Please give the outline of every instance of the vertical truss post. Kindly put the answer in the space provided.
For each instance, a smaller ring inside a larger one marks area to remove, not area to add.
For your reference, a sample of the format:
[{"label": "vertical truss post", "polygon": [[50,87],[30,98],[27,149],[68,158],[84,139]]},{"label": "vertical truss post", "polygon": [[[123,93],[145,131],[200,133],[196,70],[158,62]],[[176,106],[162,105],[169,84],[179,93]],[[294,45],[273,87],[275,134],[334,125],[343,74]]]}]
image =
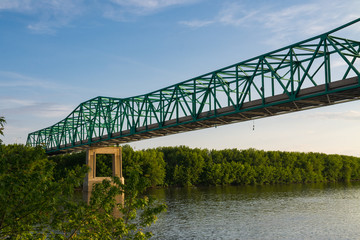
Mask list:
[{"label": "vertical truss post", "polygon": [[131,115],[131,119],[132,123],[131,124],[130,131],[133,135],[135,132],[136,127],[135,124],[135,101],[133,96],[131,99],[132,100]]},{"label": "vertical truss post", "polygon": [[264,64],[263,59],[260,59],[261,63],[261,86],[262,84],[260,91],[261,89],[261,94],[262,94],[261,96],[262,100],[262,104],[265,105],[265,96],[264,81]]},{"label": "vertical truss post", "polygon": [[197,102],[196,93],[196,79],[194,79],[193,82],[193,86],[192,101],[192,116],[193,120],[196,120],[196,100]]},{"label": "vertical truss post", "polygon": [[324,39],[324,60],[325,76],[325,87],[327,92],[329,88],[329,83],[331,82],[330,75],[330,66],[329,62],[330,58],[328,51],[328,48],[327,39],[328,38]]},{"label": "vertical truss post", "polygon": [[240,95],[239,90],[239,76],[238,69],[238,65],[236,65],[236,80],[235,78],[236,84],[236,109],[239,110],[239,106],[240,98],[239,93]]},{"label": "vertical truss post", "polygon": [[295,99],[294,92],[294,65],[293,52],[293,48],[290,48],[290,73],[291,89],[291,96],[292,100]]},{"label": "vertical truss post", "polygon": [[164,119],[164,115],[163,117],[164,111],[164,106],[163,91],[160,91],[160,104],[159,102],[160,107],[159,111],[160,117],[159,127],[161,127],[163,125]]},{"label": "vertical truss post", "polygon": [[179,95],[179,89],[178,85],[176,85],[174,90],[175,90],[176,95],[175,95],[176,113],[176,122],[178,125],[179,121],[179,105],[180,103],[178,93]]},{"label": "vertical truss post", "polygon": [[230,88],[231,90],[230,85],[230,83],[225,84],[227,85],[227,90],[228,102],[227,106],[230,106],[231,104],[231,99],[230,95],[231,93]]},{"label": "vertical truss post", "polygon": [[271,81],[272,95],[273,97],[275,95],[275,91],[274,80],[274,75],[272,71],[271,72]]},{"label": "vertical truss post", "polygon": [[[213,86],[214,84],[213,90],[214,88],[213,93],[213,98],[214,104],[213,102],[214,106],[214,115],[217,115],[217,111],[216,108],[217,110],[216,102],[217,98],[216,97],[216,90],[217,86],[216,86],[219,79],[216,77],[214,77],[214,79]],[[218,84],[222,84],[224,83],[220,83]]]}]

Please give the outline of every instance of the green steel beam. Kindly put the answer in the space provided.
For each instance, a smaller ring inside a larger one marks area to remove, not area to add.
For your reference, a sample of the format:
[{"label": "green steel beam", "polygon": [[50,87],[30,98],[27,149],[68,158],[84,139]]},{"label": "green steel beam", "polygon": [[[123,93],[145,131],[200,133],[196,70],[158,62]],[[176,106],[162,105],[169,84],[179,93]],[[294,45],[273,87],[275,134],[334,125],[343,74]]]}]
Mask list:
[{"label": "green steel beam", "polygon": [[[348,92],[354,100],[358,97],[353,89],[360,88],[360,68],[359,64],[360,52],[360,42],[331,35],[331,34],[360,21],[360,18],[347,24],[323,34],[277,50],[232,65],[188,80],[147,94],[126,98],[97,97],[82,103],[63,120],[49,127],[28,134],[27,144],[33,146],[42,145],[48,153],[54,153],[66,150],[70,150],[94,144],[125,142],[183,131],[188,131],[204,127],[209,127],[213,123],[229,123],[231,118],[251,119],[255,117],[261,117],[260,113],[274,114],[269,109],[291,108],[291,104],[297,107],[302,104],[308,99],[315,102],[321,99],[318,105],[322,104],[323,96],[344,100],[339,98],[339,89],[332,88],[333,78],[340,82],[355,76],[358,83],[347,86],[343,86],[341,91]],[[319,89],[322,85],[321,91],[305,96],[301,94],[309,89]],[[282,99],[274,102],[276,98]]]}]

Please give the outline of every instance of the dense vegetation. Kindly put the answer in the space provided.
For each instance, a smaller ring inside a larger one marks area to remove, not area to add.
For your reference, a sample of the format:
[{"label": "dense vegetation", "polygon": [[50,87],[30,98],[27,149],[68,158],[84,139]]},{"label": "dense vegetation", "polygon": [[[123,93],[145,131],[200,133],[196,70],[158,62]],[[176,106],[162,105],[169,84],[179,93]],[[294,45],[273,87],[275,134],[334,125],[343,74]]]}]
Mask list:
[{"label": "dense vegetation", "polygon": [[[92,192],[89,204],[74,198],[74,189],[80,186],[88,169],[82,162],[85,157],[84,153],[68,155],[56,163],[47,157],[44,150],[39,147],[35,148],[22,145],[0,145],[0,239],[147,239],[151,236],[150,232],[145,231],[146,227],[155,222],[157,214],[165,210],[166,206],[162,204],[155,204],[154,200],[141,194],[150,184],[149,179],[142,177],[143,172],[139,172],[135,168],[127,171],[128,177],[126,186],[121,184],[119,178],[113,178],[113,184],[106,180],[101,184],[96,185]],[[124,202],[117,202],[116,197],[123,192],[125,193]],[[114,215],[114,211],[118,212],[122,217]],[[141,210],[139,215],[137,210]]]},{"label": "dense vegetation", "polygon": [[[184,146],[174,147],[165,147],[146,150],[134,151],[129,145],[123,146],[123,168],[125,180],[129,177],[129,173],[135,169],[145,178],[147,178],[151,186],[161,185],[164,186],[221,185],[234,184],[238,185],[255,184],[274,184],[348,181],[360,179],[360,158],[340,155],[330,155],[318,153],[285,152],[277,151],[266,151],[251,149],[246,150],[228,149],[222,150],[192,149]],[[62,172],[67,168],[72,168],[79,164],[85,164],[85,153],[78,153],[76,154],[58,156],[54,157],[53,161],[58,162],[58,173]],[[97,160],[97,164],[102,166],[101,172],[102,176],[111,176],[111,169],[110,160],[104,157]]]}]

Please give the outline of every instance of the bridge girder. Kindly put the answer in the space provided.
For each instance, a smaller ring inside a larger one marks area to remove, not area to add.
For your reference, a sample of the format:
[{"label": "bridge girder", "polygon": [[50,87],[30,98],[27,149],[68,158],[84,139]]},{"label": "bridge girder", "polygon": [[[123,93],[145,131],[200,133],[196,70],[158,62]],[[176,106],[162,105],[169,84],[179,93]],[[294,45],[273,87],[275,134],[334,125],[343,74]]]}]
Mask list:
[{"label": "bridge girder", "polygon": [[360,42],[331,35],[350,25],[360,21],[359,19],[323,34],[277,50],[232,65],[188,80],[147,94],[126,98],[97,97],[82,103],[64,119],[49,127],[28,134],[27,144],[34,146],[42,145],[49,154],[83,149],[96,145],[112,145],[183,132],[275,115],[358,99],[360,95],[360,69],[359,65],[360,51]]}]

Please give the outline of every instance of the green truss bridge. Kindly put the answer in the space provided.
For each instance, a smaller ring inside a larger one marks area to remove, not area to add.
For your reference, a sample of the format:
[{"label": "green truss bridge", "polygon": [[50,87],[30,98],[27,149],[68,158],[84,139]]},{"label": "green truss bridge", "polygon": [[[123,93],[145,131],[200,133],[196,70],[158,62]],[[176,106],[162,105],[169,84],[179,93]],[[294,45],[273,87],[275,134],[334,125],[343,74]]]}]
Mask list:
[{"label": "green truss bridge", "polygon": [[340,30],[360,21],[360,18],[326,33],[268,53],[223,68],[147,94],[125,98],[97,97],[82,103],[64,119],[49,127],[28,134],[27,144],[33,146],[42,145],[48,154],[54,154],[85,149],[91,146],[102,146],[113,145],[211,127],[281,114],[339,103],[359,99],[360,95],[360,42],[342,37],[336,36]]}]

